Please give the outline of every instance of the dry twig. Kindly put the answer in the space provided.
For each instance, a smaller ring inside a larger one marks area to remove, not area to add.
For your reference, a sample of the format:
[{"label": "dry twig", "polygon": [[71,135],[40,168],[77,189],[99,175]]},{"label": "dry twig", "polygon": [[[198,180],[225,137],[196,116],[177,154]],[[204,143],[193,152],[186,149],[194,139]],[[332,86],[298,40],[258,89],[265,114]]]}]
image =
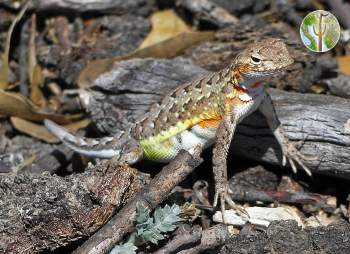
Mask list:
[{"label": "dry twig", "polygon": [[173,188],[187,177],[201,162],[198,154],[192,157],[189,153],[182,151],[171,163],[164,167],[162,171],[131,201],[103,227],[74,252],[76,254],[93,254],[106,253],[119,242],[120,242],[127,233],[132,231],[136,212],[136,205],[139,201],[151,209],[155,208],[160,203],[164,200]]}]

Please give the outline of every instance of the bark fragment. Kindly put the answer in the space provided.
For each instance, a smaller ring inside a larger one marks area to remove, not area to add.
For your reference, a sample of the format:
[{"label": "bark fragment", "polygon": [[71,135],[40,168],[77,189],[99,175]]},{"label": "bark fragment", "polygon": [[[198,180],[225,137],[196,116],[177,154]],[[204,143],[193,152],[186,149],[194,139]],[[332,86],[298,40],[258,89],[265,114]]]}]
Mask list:
[{"label": "bark fragment", "polygon": [[38,174],[3,174],[0,178],[0,201],[1,211],[0,232],[0,253],[34,253],[46,250],[54,250],[60,247],[65,246],[90,235],[107,222],[116,210],[123,206],[127,201],[136,194],[148,179],[143,175],[139,174],[135,169],[128,167],[116,167],[106,161],[95,166],[89,167],[86,172],[65,177],[54,176],[48,173]]}]

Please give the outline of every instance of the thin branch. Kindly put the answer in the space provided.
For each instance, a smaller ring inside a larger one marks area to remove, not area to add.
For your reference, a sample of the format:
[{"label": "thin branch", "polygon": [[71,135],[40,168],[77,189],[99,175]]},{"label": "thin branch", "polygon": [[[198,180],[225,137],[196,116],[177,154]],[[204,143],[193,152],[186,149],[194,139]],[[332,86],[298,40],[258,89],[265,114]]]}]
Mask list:
[{"label": "thin branch", "polygon": [[154,208],[166,198],[173,188],[186,178],[202,161],[199,157],[199,153],[196,153],[193,157],[188,153],[182,150],[171,163],[164,167],[160,173],[153,178],[149,185],[144,188],[144,189],[104,226],[73,253],[76,254],[95,254],[106,253],[118,243],[122,240],[125,235],[133,230],[134,221],[136,213],[136,204],[140,202],[152,209]]},{"label": "thin branch", "polygon": [[180,254],[197,254],[203,252],[204,250],[213,249],[223,244],[230,236],[229,229],[228,231],[228,226],[223,224],[219,224],[202,231],[202,237],[199,245],[196,246],[192,248],[178,252]]},{"label": "thin branch", "polygon": [[199,228],[193,229],[195,228],[187,228],[185,227],[189,225],[182,225],[176,233],[176,236],[163,247],[157,251],[152,254],[158,254],[177,253],[187,247],[185,246],[193,246],[196,244],[200,243],[200,241],[202,237],[202,232]]}]

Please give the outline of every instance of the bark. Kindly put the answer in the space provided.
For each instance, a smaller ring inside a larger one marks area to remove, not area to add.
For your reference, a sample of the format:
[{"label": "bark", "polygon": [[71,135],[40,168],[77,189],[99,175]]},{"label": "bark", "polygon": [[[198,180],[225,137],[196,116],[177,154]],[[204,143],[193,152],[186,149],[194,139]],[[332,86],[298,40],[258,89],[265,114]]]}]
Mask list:
[{"label": "bark", "polygon": [[[150,104],[159,101],[163,95],[178,85],[209,72],[192,65],[188,60],[181,59],[169,60],[136,59],[117,63],[111,71],[101,76],[97,81],[94,93],[85,93],[89,98],[87,108],[92,114],[94,120],[103,131],[124,127],[120,123],[129,116],[129,121],[144,115]],[[272,89],[270,93],[276,106],[278,116],[291,140],[306,140],[301,150],[305,155],[318,156],[318,160],[306,163],[314,173],[330,175],[350,179],[350,137],[347,123],[350,118],[350,100],[327,95],[303,94]],[[281,152],[276,141],[262,116],[258,113],[254,113],[239,125],[233,143],[232,152],[239,156],[257,161],[281,165]],[[113,111],[120,111],[122,117],[117,119],[107,113]]]},{"label": "bark", "polygon": [[350,246],[350,224],[344,221],[342,221],[325,226],[315,227],[308,227],[304,229],[298,227],[296,221],[281,221],[271,223],[268,228],[264,230],[260,230],[254,227],[248,225],[242,229],[239,235],[232,236],[221,249],[220,254],[238,254],[249,253],[253,254],[266,253],[284,253],[288,254],[297,253],[307,253],[311,254],[322,253],[348,253]]},{"label": "bark", "polygon": [[339,97],[350,98],[350,75],[347,75],[342,73],[338,73],[337,77],[330,79],[326,80],[325,82],[329,88],[332,94],[339,96]]},{"label": "bark", "polygon": [[38,174],[3,174],[0,178],[0,205],[1,209],[0,232],[0,253],[36,253],[42,251],[54,250],[72,243],[80,239],[86,238],[107,222],[114,212],[121,207],[137,193],[148,179],[145,175],[141,175],[137,170],[129,167],[117,167],[105,161],[95,166],[89,167],[86,172],[65,177],[54,176],[48,173]]},{"label": "bark", "polygon": [[173,161],[163,168],[161,172],[155,176],[147,186],[133,199],[103,227],[87,241],[74,252],[74,254],[83,254],[87,253],[92,254],[101,254],[106,253],[122,240],[125,235],[133,230],[136,213],[136,206],[139,202],[146,206],[152,210],[159,204],[164,201],[173,188],[185,179],[202,161],[196,152],[193,157],[188,153],[182,150]]},{"label": "bark", "polygon": [[215,27],[224,27],[230,24],[238,22],[238,18],[232,15],[223,8],[217,5],[213,2],[208,0],[199,0],[195,1],[189,0],[176,0],[176,6],[180,9],[184,9],[189,12],[194,16],[193,18],[197,26],[200,26],[200,22],[201,23],[209,24]]},{"label": "bark", "polygon": [[218,225],[213,226],[202,231],[202,235],[200,243],[196,246],[192,248],[178,252],[180,254],[196,254],[204,252],[204,251],[209,249],[209,250],[218,248],[221,245],[228,239],[230,235],[229,230],[227,225],[222,224],[218,224]]}]

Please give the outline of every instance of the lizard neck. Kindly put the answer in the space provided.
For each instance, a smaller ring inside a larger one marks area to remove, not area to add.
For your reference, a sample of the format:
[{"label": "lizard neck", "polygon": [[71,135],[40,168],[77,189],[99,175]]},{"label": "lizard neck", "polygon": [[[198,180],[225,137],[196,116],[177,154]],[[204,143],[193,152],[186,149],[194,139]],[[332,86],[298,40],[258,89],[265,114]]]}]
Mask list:
[{"label": "lizard neck", "polygon": [[264,82],[264,80],[262,79],[245,79],[239,84],[240,86],[240,87],[248,91],[250,90],[254,90],[262,86],[263,86]]},{"label": "lizard neck", "polygon": [[252,90],[261,89],[261,88],[264,84],[265,81],[264,78],[260,77],[247,77],[244,75],[244,71],[240,70],[243,68],[233,68],[232,75],[232,82],[235,88],[239,90],[244,90],[242,91],[247,92]]}]

